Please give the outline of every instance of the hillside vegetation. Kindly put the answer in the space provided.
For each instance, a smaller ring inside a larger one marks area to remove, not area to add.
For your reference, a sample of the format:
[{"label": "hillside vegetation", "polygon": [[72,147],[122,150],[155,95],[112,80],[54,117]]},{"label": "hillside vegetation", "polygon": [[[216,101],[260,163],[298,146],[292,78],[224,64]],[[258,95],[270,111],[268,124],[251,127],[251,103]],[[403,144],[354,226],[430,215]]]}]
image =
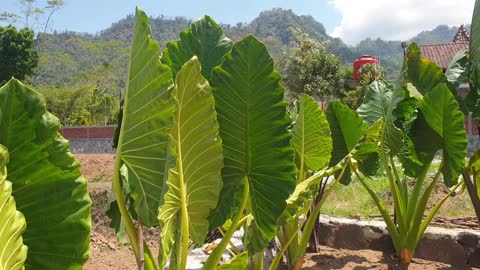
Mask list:
[{"label": "hillside vegetation", "polygon": [[[32,84],[44,88],[78,88],[86,85],[94,85],[103,93],[108,93],[115,96],[121,96],[125,85],[125,76],[134,20],[133,15],[129,15],[125,18],[112,24],[112,26],[96,34],[92,34],[72,32],[56,32],[47,36],[43,41],[38,43],[41,54],[40,63],[36,77],[32,79]],[[344,43],[341,39],[328,36],[323,25],[311,16],[299,15],[290,10],[278,9],[273,9],[259,13],[258,17],[248,23],[222,24],[223,29],[228,37],[235,41],[249,33],[253,34],[266,44],[270,52],[276,60],[277,70],[284,71],[286,56],[293,46],[294,31],[299,31],[308,34],[310,38],[323,42],[327,50],[332,52],[340,58],[345,65],[350,65],[355,59],[364,54],[373,55],[379,57],[388,77],[392,79],[393,74],[398,74],[403,56],[401,41],[388,41],[380,39],[365,39],[355,46],[350,46]],[[182,17],[173,18],[162,16],[151,18],[152,36],[163,48],[168,40],[177,39],[180,31],[189,27],[192,20]],[[410,40],[420,44],[431,43],[450,43],[458,28],[441,25],[430,31],[423,31]]]}]

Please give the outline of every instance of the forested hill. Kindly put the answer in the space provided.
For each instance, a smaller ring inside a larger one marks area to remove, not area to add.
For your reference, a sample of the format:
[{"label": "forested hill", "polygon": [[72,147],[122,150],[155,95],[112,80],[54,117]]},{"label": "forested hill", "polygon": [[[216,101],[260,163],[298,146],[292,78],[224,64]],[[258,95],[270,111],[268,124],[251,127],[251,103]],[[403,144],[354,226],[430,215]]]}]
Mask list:
[{"label": "forested hill", "polygon": [[[112,24],[112,26],[94,35],[71,32],[56,33],[49,35],[44,42],[39,42],[39,46],[44,56],[39,67],[39,74],[35,83],[39,85],[59,87],[74,87],[80,85],[86,81],[96,81],[115,92],[124,86],[125,74],[128,61],[129,46],[133,25],[133,16],[129,15],[125,18]],[[258,17],[248,23],[238,23],[234,25],[221,24],[227,36],[234,40],[238,40],[247,34],[252,33],[265,43],[276,60],[279,68],[281,68],[284,57],[292,46],[292,40],[295,29],[308,34],[312,38],[325,42],[327,49],[339,56],[345,64],[350,64],[358,57],[364,54],[379,56],[382,64],[389,75],[395,76],[400,68],[402,57],[401,41],[387,41],[380,39],[365,39],[355,46],[348,46],[342,40],[328,36],[323,25],[311,16],[298,16],[292,10],[273,9],[259,13]],[[189,27],[191,20],[183,17],[168,18],[162,17],[151,18],[151,25],[153,36],[163,48],[169,40],[177,39],[180,31]],[[430,43],[447,43],[451,41],[458,27],[439,26],[432,30],[421,32],[411,40],[421,44]]]}]

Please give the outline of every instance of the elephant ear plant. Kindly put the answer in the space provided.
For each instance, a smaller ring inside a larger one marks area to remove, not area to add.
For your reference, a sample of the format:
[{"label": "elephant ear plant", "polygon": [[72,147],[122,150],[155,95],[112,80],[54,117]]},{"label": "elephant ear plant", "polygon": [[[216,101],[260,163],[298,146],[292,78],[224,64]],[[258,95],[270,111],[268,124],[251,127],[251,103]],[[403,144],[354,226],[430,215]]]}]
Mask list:
[{"label": "elephant ear plant", "polygon": [[[352,163],[366,173],[370,172],[369,167],[376,167],[374,162],[367,160],[373,155],[377,155],[376,140],[379,134],[381,121],[369,128],[355,112],[339,102],[330,102],[325,115],[315,100],[304,94],[299,103],[300,107],[292,129],[293,137],[291,142],[295,150],[298,171],[297,184],[294,192],[287,200],[287,206],[277,224],[281,227],[277,235],[280,245],[280,250],[275,257],[269,269],[276,270],[285,253],[287,268],[292,269],[301,269],[304,256],[312,235],[315,231],[315,227],[323,204],[331,192],[340,183],[348,185],[351,179],[346,174]],[[349,128],[353,126],[357,128]]]},{"label": "elephant ear plant", "polygon": [[[181,40],[170,42],[162,56],[159,45],[151,39],[147,16],[137,9],[135,26],[133,34],[128,83],[119,127],[114,182],[115,204],[111,204],[109,212],[117,229],[125,227],[140,268],[151,269],[163,268],[168,262],[170,269],[185,269],[190,241],[202,244],[209,228],[215,229],[231,219],[232,223],[223,240],[206,262],[205,269],[215,269],[234,231],[243,225],[246,231],[244,242],[248,252],[239,254],[229,263],[219,267],[225,269],[246,265],[248,257],[256,259],[256,265],[262,265],[263,250],[276,234],[278,218],[284,210],[288,196],[292,193],[295,185],[295,169],[290,141],[291,136],[287,129],[290,123],[286,110],[279,74],[274,71],[273,62],[264,45],[250,35],[233,45],[223,34],[220,27],[208,16],[193,23],[191,28],[181,32]],[[141,229],[145,226],[160,226],[161,245],[158,266],[143,239]],[[169,66],[162,63],[160,56]]]},{"label": "elephant ear plant", "polygon": [[[458,53],[451,62],[445,73],[449,81],[454,85],[458,87],[462,83],[469,82],[469,92],[464,97],[460,97],[466,109],[477,122],[480,120],[480,1],[476,1],[472,18],[470,41],[469,48]],[[462,173],[465,185],[472,202],[479,224],[480,222],[480,178],[478,174],[480,168],[479,164],[480,154],[479,149],[471,156]]]},{"label": "elephant ear plant", "polygon": [[[408,49],[397,88],[387,82],[377,81],[370,85],[362,105],[358,110],[365,123],[369,124],[379,119],[384,119],[379,139],[379,149],[381,165],[389,182],[395,210],[396,222],[392,219],[386,207],[375,192],[364,181],[364,175],[352,169],[355,175],[372,197],[385,221],[401,263],[406,264],[410,263],[418,243],[434,215],[445,201],[462,183],[457,180],[463,166],[467,144],[464,126],[464,116],[451,90],[451,85],[438,67],[427,59],[420,56],[419,48],[413,43]],[[424,216],[431,193],[441,178],[448,187],[455,186],[444,198],[435,203],[428,214]],[[436,154],[441,158],[439,169],[430,177],[429,170]],[[404,172],[399,171],[397,160],[401,162]],[[413,189],[409,187],[409,181],[414,183]]]},{"label": "elephant ear plant", "polygon": [[79,164],[70,153],[68,142],[58,133],[60,126],[59,120],[47,111],[44,98],[39,94],[15,79],[12,79],[0,89],[0,269],[82,269],[82,265],[87,261],[89,252],[89,234],[91,226],[90,210],[91,202],[87,192],[86,180],[81,176]]}]

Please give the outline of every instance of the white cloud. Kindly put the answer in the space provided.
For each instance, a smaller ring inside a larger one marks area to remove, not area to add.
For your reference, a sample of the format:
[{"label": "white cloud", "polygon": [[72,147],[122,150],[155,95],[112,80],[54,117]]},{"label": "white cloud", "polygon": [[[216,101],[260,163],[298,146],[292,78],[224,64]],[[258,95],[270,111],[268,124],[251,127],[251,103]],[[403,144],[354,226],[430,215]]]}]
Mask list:
[{"label": "white cloud", "polygon": [[473,11],[474,0],[368,0],[364,1],[358,0],[331,0],[329,3],[339,12],[342,18],[340,24],[335,27],[331,35],[335,37],[339,37],[347,43],[353,45],[367,37],[374,38],[378,37],[388,40],[405,40],[414,36],[424,30],[429,30],[441,24],[445,24],[451,26],[457,26],[461,24],[469,24],[471,21],[471,15]]}]

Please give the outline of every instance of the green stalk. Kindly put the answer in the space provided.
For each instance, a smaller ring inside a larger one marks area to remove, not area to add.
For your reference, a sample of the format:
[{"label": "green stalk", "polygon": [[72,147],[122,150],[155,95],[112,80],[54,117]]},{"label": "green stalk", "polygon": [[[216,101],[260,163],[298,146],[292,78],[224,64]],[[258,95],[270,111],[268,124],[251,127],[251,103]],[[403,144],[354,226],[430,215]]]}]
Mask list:
[{"label": "green stalk", "polygon": [[[139,250],[137,234],[135,227],[127,208],[125,201],[123,197],[123,193],[120,181],[121,177],[120,175],[121,159],[117,156],[115,160],[114,167],[114,173],[113,186],[118,207],[125,225],[128,237],[132,247],[132,249],[137,260],[139,259]],[[144,248],[146,251],[144,252],[145,270],[158,270],[157,266],[150,251],[148,247],[144,241]],[[121,152],[121,145],[119,142],[119,147],[116,151]]]},{"label": "green stalk", "polygon": [[384,221],[391,236],[395,248],[397,252],[397,254],[399,253],[401,249],[400,250],[401,243],[399,234],[395,225],[388,211],[383,203],[374,191],[365,183],[363,178],[355,171],[357,178],[367,191],[368,192],[375,203],[382,216]]},{"label": "green stalk", "polygon": [[410,226],[408,233],[405,237],[406,242],[405,242],[403,247],[406,247],[410,251],[412,255],[415,248],[417,235],[418,235],[420,230],[422,221],[427,205],[428,201],[433,190],[435,186],[438,182],[441,174],[441,165],[435,176],[433,181],[431,182],[422,195],[419,201],[411,202],[416,204],[416,208],[413,217],[411,221]]},{"label": "green stalk", "polygon": [[[241,251],[235,246],[231,240],[232,239],[229,239],[229,243],[233,250],[234,250],[235,254],[232,254],[235,256],[241,254]],[[222,236],[222,238],[225,237],[225,233],[221,227],[218,227],[219,231]]]},{"label": "green stalk", "polygon": [[424,170],[416,181],[415,185],[411,194],[407,209],[406,218],[408,220],[412,220],[420,194],[422,186],[425,181],[425,179],[427,176],[428,170],[430,166],[426,166]]},{"label": "green stalk", "polygon": [[260,252],[259,252],[253,256],[252,265],[251,269],[254,270],[263,270],[264,268],[264,252],[262,251]]},{"label": "green stalk", "polygon": [[225,234],[225,235],[219,244],[214,250],[208,258],[205,264],[203,269],[208,270],[215,270],[218,264],[221,259],[222,255],[234,233],[242,223],[246,222],[248,216],[243,217],[243,213],[247,204],[249,196],[249,184],[248,177],[245,177],[245,181],[244,186],[243,195],[240,208],[231,225]]},{"label": "green stalk", "polygon": [[[305,223],[307,219],[304,219],[301,224],[297,227],[297,229],[294,234],[290,237],[286,243],[284,241],[282,244],[282,248],[277,254],[273,260],[269,268],[269,270],[276,270],[283,256],[283,255],[287,250],[290,245],[293,241],[293,240],[297,240],[298,242],[298,237],[299,230]],[[290,262],[293,263],[293,261]]]},{"label": "green stalk", "polygon": [[[306,253],[306,249],[308,244],[316,222],[319,216],[321,208],[331,192],[338,184],[340,179],[342,178],[345,172],[348,164],[342,168],[342,170],[338,177],[334,181],[334,182],[325,193],[320,201],[314,208],[306,222],[299,244],[299,250],[296,254],[301,254],[302,256]],[[295,265],[296,261],[292,264]]]},{"label": "green stalk", "polygon": [[448,194],[446,194],[442,200],[437,203],[432,209],[427,216],[424,221],[423,221],[417,236],[416,243],[418,243],[423,235],[426,229],[435,215],[446,200],[464,183],[461,179]]},{"label": "green stalk", "polygon": [[[121,160],[118,156],[115,158],[114,171],[114,175],[113,186],[118,207],[125,225],[128,237],[132,247],[135,256],[138,261],[139,255],[137,233],[134,225],[127,208],[126,207],[126,203],[123,197],[123,193],[120,181],[121,177],[120,174]],[[116,150],[121,152],[121,149]],[[121,146],[119,143],[119,149]]]}]

